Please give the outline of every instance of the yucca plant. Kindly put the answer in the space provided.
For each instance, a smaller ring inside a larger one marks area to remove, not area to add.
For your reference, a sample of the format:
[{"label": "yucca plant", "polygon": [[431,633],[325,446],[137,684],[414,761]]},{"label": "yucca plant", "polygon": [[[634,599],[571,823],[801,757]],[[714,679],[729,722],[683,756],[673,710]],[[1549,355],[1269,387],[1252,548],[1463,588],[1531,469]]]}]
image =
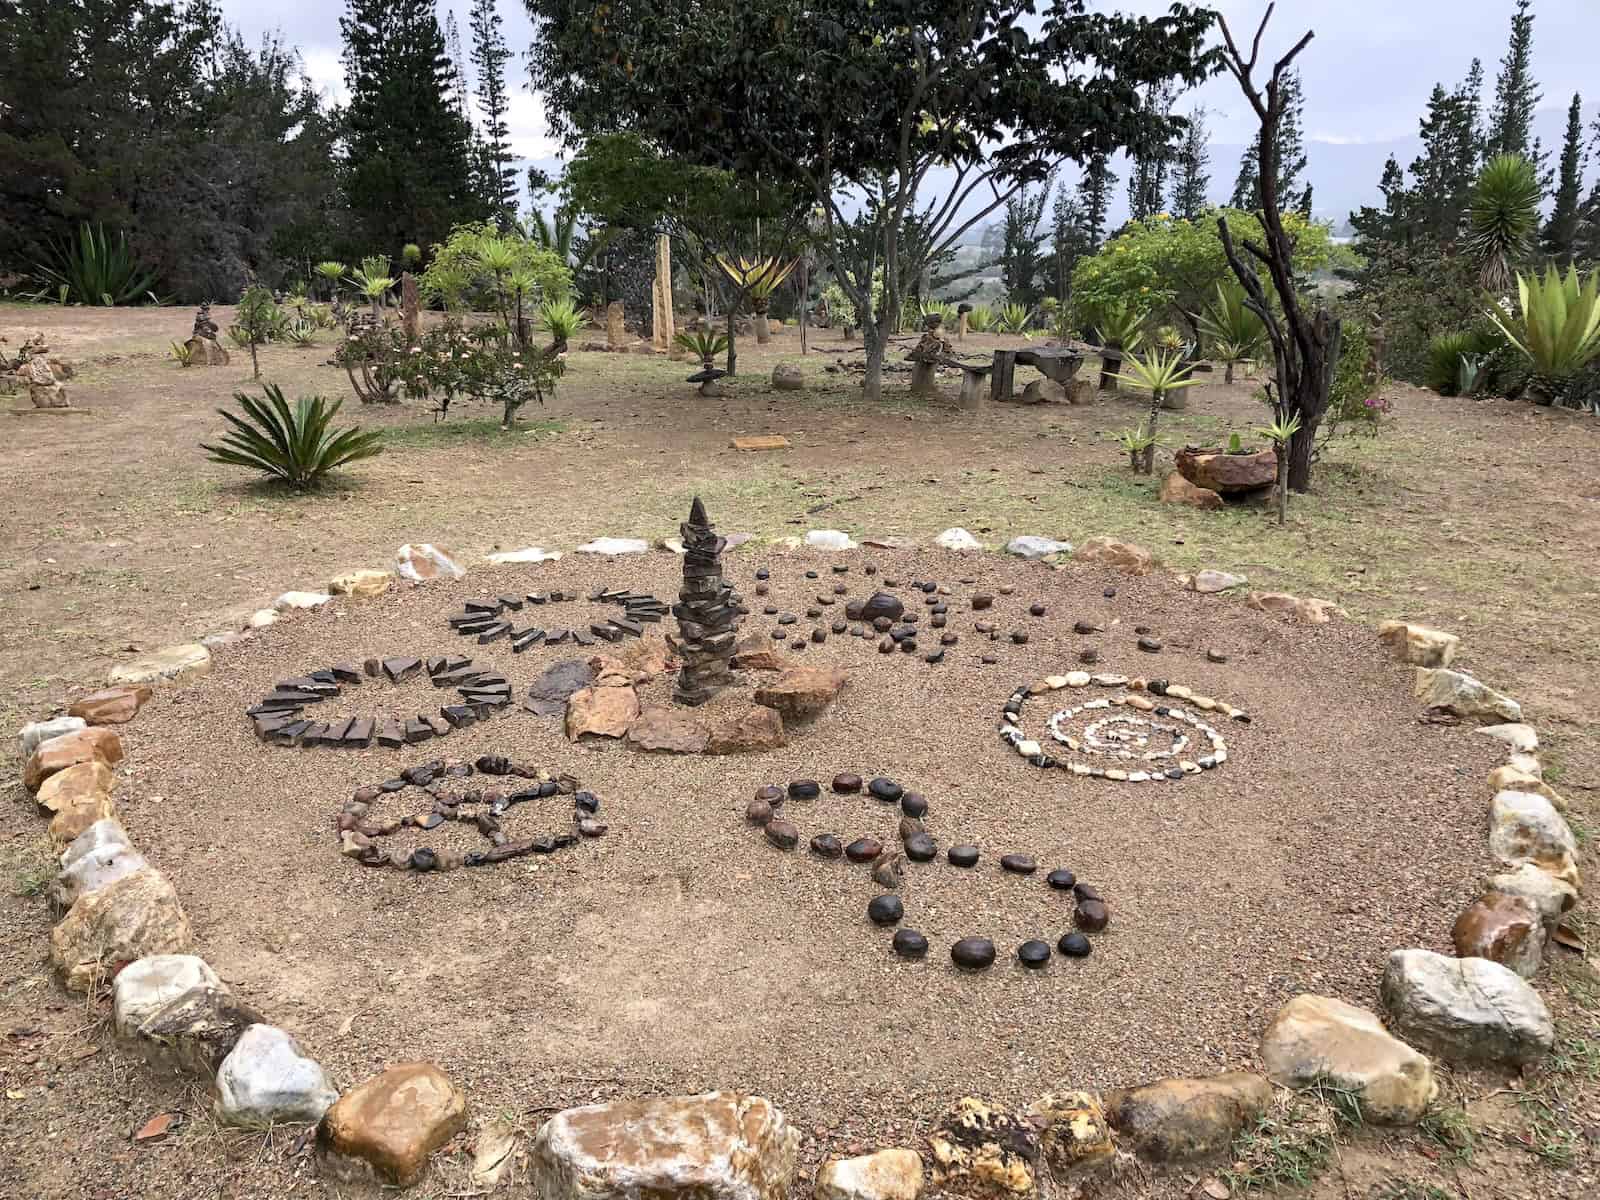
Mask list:
[{"label": "yucca plant", "polygon": [[1460,395],[1463,357],[1474,354],[1478,348],[1478,339],[1472,332],[1463,330],[1436,335],[1429,343],[1423,381],[1442,396]]},{"label": "yucca plant", "polygon": [[582,325],[583,317],[576,305],[570,300],[548,300],[540,307],[540,316],[544,325],[551,335],[553,344],[558,353],[566,350],[570,339]]},{"label": "yucca plant", "polygon": [[1130,352],[1138,348],[1143,340],[1143,315],[1126,304],[1108,305],[1098,316],[1095,322],[1103,346]]},{"label": "yucca plant", "polygon": [[382,453],[382,432],[364,432],[357,428],[331,431],[330,426],[343,401],[319,396],[301,396],[291,409],[278,385],[264,385],[265,400],[236,392],[235,399],[244,411],[244,417],[224,409],[216,410],[232,427],[217,445],[201,444],[210,461],[248,468],[277,479],[300,491],[316,487],[329,472],[343,465]]},{"label": "yucca plant", "polygon": [[384,300],[388,293],[398,281],[387,274],[386,260],[379,258],[363,259],[363,265],[352,272],[351,281],[372,306],[373,317],[380,319]]},{"label": "yucca plant", "polygon": [[180,367],[187,367],[193,364],[195,356],[186,343],[174,341],[170,345],[169,355]]},{"label": "yucca plant", "polygon": [[985,305],[975,305],[967,314],[968,330],[974,333],[986,333],[995,325],[995,315],[992,309]]},{"label": "yucca plant", "polygon": [[1492,158],[1482,169],[1474,186],[1469,206],[1470,248],[1480,265],[1480,280],[1486,289],[1497,296],[1509,290],[1512,278],[1511,263],[1529,252],[1538,229],[1541,191],[1534,165],[1521,155],[1507,154]]},{"label": "yucca plant", "polygon": [[420,246],[415,243],[406,243],[403,247],[401,253],[402,263],[407,270],[413,268],[421,262],[422,252]]},{"label": "yucca plant", "polygon": [[114,239],[106,234],[103,224],[92,226],[86,222],[81,225],[77,238],[54,244],[51,261],[36,265],[35,274],[45,289],[54,289],[63,304],[70,300],[87,305],[114,306],[149,297],[156,278],[155,272],[141,265],[128,244],[125,233],[119,232]]},{"label": "yucca plant", "polygon": [[1131,468],[1136,472],[1140,471],[1143,458],[1146,453],[1153,454],[1157,437],[1142,425],[1136,429],[1126,429],[1119,433],[1117,439],[1122,449],[1129,455]]},{"label": "yucca plant", "polygon": [[1143,448],[1142,457],[1136,464],[1136,469],[1148,475],[1153,469],[1155,440],[1160,412],[1168,393],[1195,385],[1197,381],[1192,378],[1181,353],[1156,351],[1142,358],[1136,354],[1129,354],[1125,363],[1126,373],[1116,374],[1115,379],[1151,391],[1151,406],[1145,422],[1145,428],[1151,438],[1150,444]]},{"label": "yucca plant", "polygon": [[1564,275],[1551,265],[1542,275],[1516,276],[1520,305],[1516,317],[1491,307],[1488,314],[1511,344],[1529,360],[1534,373],[1528,385],[1537,403],[1551,404],[1565,392],[1572,378],[1600,356],[1600,269],[1583,278],[1576,267],[1569,267]]},{"label": "yucca plant", "polygon": [[1296,413],[1286,420],[1281,416],[1276,417],[1270,425],[1258,428],[1255,432],[1272,442],[1276,453],[1277,467],[1278,522],[1281,526],[1286,520],[1288,481],[1288,451],[1293,438],[1302,426],[1300,414]]},{"label": "yucca plant", "polygon": [[326,260],[316,263],[313,269],[314,273],[323,281],[327,288],[327,298],[331,301],[336,297],[339,284],[345,275],[347,269],[344,263],[333,260]]},{"label": "yucca plant", "polygon": [[1008,302],[1001,309],[996,322],[997,330],[1009,334],[1031,337],[1030,330],[1032,312],[1026,305]]},{"label": "yucca plant", "polygon": [[284,337],[294,345],[304,347],[314,344],[316,327],[311,321],[304,319],[290,321],[284,331]]},{"label": "yucca plant", "polygon": [[728,339],[724,332],[705,329],[698,329],[679,332],[675,336],[674,341],[676,345],[699,358],[704,369],[712,369],[718,356],[727,351]]},{"label": "yucca plant", "polygon": [[775,257],[748,259],[741,256],[736,260],[720,254],[716,259],[717,264],[730,281],[749,296],[758,344],[766,344],[771,337],[767,317],[771,296],[798,264],[798,258],[786,263]]},{"label": "yucca plant", "polygon": [[1241,284],[1231,280],[1217,283],[1217,296],[1202,312],[1195,315],[1196,324],[1203,336],[1212,342],[1212,352],[1225,362],[1225,383],[1233,383],[1235,363],[1257,357],[1266,339],[1265,325],[1260,316],[1245,306],[1246,292]]}]

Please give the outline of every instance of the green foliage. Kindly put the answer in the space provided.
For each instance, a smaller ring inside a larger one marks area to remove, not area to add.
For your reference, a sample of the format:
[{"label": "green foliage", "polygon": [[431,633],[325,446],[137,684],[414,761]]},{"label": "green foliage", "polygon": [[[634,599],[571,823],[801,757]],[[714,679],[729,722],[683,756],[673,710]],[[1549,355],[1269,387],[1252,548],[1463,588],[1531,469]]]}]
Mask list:
[{"label": "green foliage", "polygon": [[1190,370],[1179,351],[1157,350],[1143,357],[1135,353],[1129,353],[1124,362],[1125,373],[1116,374],[1116,379],[1152,393],[1159,398],[1168,392],[1194,386],[1199,382],[1190,375]]},{"label": "green foliage", "polygon": [[1085,305],[1080,306],[1087,319],[1086,323],[1091,326],[1104,346],[1130,351],[1136,350],[1143,340],[1143,328],[1144,314],[1134,306],[1120,302],[1113,302],[1095,309]]},{"label": "green foliage", "polygon": [[1511,283],[1511,266],[1530,252],[1539,223],[1540,187],[1535,166],[1520,154],[1504,154],[1491,159],[1481,171],[1473,191],[1469,209],[1470,251],[1480,264],[1481,279],[1485,288],[1496,294],[1506,291]]},{"label": "green foliage", "polygon": [[531,400],[542,404],[546,393],[553,391],[566,366],[560,342],[545,350],[521,346],[502,324],[480,324],[468,327],[451,318],[425,333],[417,347],[389,356],[386,368],[390,381],[411,398],[433,398],[438,415],[447,415],[454,398],[462,395],[502,406],[502,428],[513,428],[518,411]]},{"label": "green foliage", "polygon": [[284,333],[285,339],[297,346],[304,347],[313,345],[315,340],[316,326],[304,318],[289,321]]},{"label": "green foliage", "polygon": [[258,347],[268,342],[285,328],[286,319],[276,303],[271,292],[260,285],[253,284],[244,290],[237,305],[234,324],[229,327],[229,335],[237,344],[251,351],[253,378],[260,379]]},{"label": "green foliage", "polygon": [[402,247],[401,258],[403,265],[408,269],[413,268],[421,262],[422,254],[420,246],[413,242],[408,242]]},{"label": "green foliage", "polygon": [[347,270],[346,264],[336,260],[325,260],[316,263],[313,269],[315,274],[323,281],[328,290],[328,295],[330,299],[336,295],[338,286],[343,279]]},{"label": "green foliage", "polygon": [[797,259],[786,263],[775,257],[750,259],[742,256],[735,258],[725,255],[717,255],[715,260],[719,268],[737,290],[749,298],[753,311],[759,314],[766,313],[773,292],[789,275],[798,263]]},{"label": "green foliage", "polygon": [[51,258],[35,266],[35,276],[43,288],[55,291],[66,300],[80,304],[110,306],[124,304],[150,297],[156,274],[142,265],[129,246],[125,233],[118,232],[114,240],[106,234],[104,227],[83,222],[76,237],[53,245]]},{"label": "green foliage", "polygon": [[504,310],[509,294],[506,282],[514,275],[527,286],[530,301],[565,300],[571,295],[572,272],[560,255],[519,232],[502,233],[492,221],[457,225],[443,244],[434,246],[429,267],[418,277],[421,294],[451,311],[492,309]]},{"label": "green foliage", "polygon": [[1117,441],[1123,451],[1129,455],[1131,464],[1134,470],[1139,470],[1142,456],[1157,445],[1156,435],[1144,423],[1136,428],[1126,428],[1117,434]]},{"label": "green foliage", "polygon": [[1017,303],[1007,303],[1001,309],[995,325],[1000,332],[1028,337],[1031,324],[1032,313],[1025,305]]},{"label": "green foliage", "polygon": [[1462,395],[1463,360],[1476,357],[1479,352],[1479,339],[1472,331],[1460,330],[1436,335],[1429,343],[1426,385],[1444,396]]},{"label": "green foliage", "polygon": [[1266,342],[1266,329],[1261,317],[1246,306],[1246,292],[1237,279],[1229,278],[1217,283],[1213,300],[1196,316],[1196,323],[1201,333],[1215,349],[1225,345],[1234,352],[1222,356],[1229,362],[1256,356]]},{"label": "green foliage", "polygon": [[1529,360],[1538,379],[1538,388],[1552,396],[1600,354],[1600,269],[1585,277],[1574,267],[1569,267],[1564,275],[1551,265],[1542,275],[1518,275],[1519,311],[1514,315],[1495,307],[1489,311],[1490,317],[1510,343]]},{"label": "green foliage", "polygon": [[184,367],[192,365],[195,356],[186,343],[174,341],[170,344],[169,355],[179,366]]},{"label": "green foliage", "polygon": [[543,324],[557,346],[564,347],[582,325],[583,317],[575,304],[570,299],[546,300],[540,307],[540,316]]},{"label": "green foliage", "polygon": [[1345,315],[1343,319],[1340,357],[1335,366],[1328,407],[1318,431],[1325,444],[1344,430],[1375,434],[1393,406],[1381,395],[1384,381],[1376,367],[1370,327],[1366,321],[1355,315]]},{"label": "green foliage", "polygon": [[382,453],[381,434],[354,429],[334,430],[329,427],[343,402],[318,396],[301,396],[291,409],[277,385],[265,385],[265,402],[240,392],[234,395],[244,413],[242,417],[222,408],[217,411],[232,427],[218,445],[201,443],[211,461],[258,471],[301,491],[318,486],[329,472],[343,465]]},{"label": "green foliage", "polygon": [[974,305],[967,315],[968,327],[969,331],[980,334],[985,333],[994,327],[996,318],[992,309],[986,305]]},{"label": "green foliage", "polygon": [[703,328],[683,331],[676,334],[674,340],[675,344],[699,358],[703,364],[709,367],[719,355],[726,351],[728,341],[726,334],[720,331]]}]

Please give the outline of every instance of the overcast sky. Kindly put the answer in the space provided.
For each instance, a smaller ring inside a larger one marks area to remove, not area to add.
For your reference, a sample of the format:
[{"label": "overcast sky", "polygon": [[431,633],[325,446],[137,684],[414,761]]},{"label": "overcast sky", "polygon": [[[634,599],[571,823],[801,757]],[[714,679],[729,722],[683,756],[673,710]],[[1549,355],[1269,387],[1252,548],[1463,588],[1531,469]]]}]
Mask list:
[{"label": "overcast sky", "polygon": [[[1513,6],[1512,0],[1280,0],[1264,45],[1264,60],[1285,49],[1309,27],[1317,38],[1301,56],[1311,177],[1316,186],[1319,215],[1331,215],[1374,194],[1384,158],[1395,151],[1406,165],[1415,151],[1416,124],[1435,81],[1451,86],[1465,74],[1475,54],[1485,58],[1487,104]],[[1539,125],[1548,143],[1559,135],[1572,94],[1589,89],[1585,111],[1591,119],[1600,96],[1600,71],[1595,70],[1595,36],[1600,27],[1600,0],[1536,0],[1534,68],[1544,92]],[[220,0],[226,19],[252,38],[273,28],[301,49],[309,74],[335,98],[343,96],[338,0]],[[1230,192],[1240,147],[1254,134],[1254,119],[1232,80],[1223,76],[1179,101],[1180,110],[1201,102],[1210,111],[1215,154],[1212,189],[1219,200]],[[545,128],[538,99],[527,92],[523,55],[532,34],[521,0],[500,0],[507,40],[516,55],[509,67],[514,87],[510,125],[517,154],[543,160],[560,152]],[[1242,40],[1253,34],[1266,0],[1213,0]],[[1170,0],[1103,0],[1102,8],[1153,14],[1165,11]],[[466,0],[440,0],[440,13],[453,8],[470,51]]]}]

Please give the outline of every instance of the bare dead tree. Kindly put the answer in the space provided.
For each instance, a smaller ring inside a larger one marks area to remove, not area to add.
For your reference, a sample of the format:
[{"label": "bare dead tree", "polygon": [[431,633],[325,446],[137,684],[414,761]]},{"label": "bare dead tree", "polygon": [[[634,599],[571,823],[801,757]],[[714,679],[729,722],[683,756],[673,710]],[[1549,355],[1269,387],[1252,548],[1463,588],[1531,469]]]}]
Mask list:
[{"label": "bare dead tree", "polygon": [[1342,325],[1320,301],[1308,316],[1293,280],[1294,241],[1285,231],[1277,192],[1279,127],[1283,116],[1283,78],[1293,61],[1315,37],[1310,30],[1275,64],[1263,89],[1254,82],[1262,37],[1276,4],[1269,3],[1252,41],[1248,59],[1241,52],[1224,17],[1218,17],[1225,43],[1224,64],[1239,84],[1259,119],[1258,160],[1260,214],[1265,246],[1243,239],[1242,250],[1265,267],[1279,302],[1276,310],[1268,300],[1258,269],[1238,252],[1224,216],[1217,220],[1228,263],[1246,291],[1246,306],[1263,320],[1274,353],[1275,381],[1266,388],[1277,419],[1286,423],[1298,415],[1300,424],[1289,445],[1287,457],[1287,486],[1299,492],[1309,491],[1316,432],[1326,412],[1342,340]]}]

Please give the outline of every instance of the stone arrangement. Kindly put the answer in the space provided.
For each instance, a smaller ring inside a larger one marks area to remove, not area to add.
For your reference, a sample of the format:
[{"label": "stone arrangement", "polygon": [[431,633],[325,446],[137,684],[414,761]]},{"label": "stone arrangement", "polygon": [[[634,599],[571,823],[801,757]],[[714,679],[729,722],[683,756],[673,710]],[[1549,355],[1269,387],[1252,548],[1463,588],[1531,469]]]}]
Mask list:
[{"label": "stone arrangement", "polygon": [[[531,854],[550,854],[607,833],[607,826],[598,819],[601,801],[574,777],[516,764],[502,756],[484,755],[473,764],[436,760],[408,768],[392,780],[359,788],[341,808],[336,825],[342,854],[361,864],[423,873],[497,864]],[[503,828],[502,817],[515,805],[558,797],[571,797],[573,826],[570,831],[511,841]],[[486,850],[463,853],[420,847],[409,852],[383,850],[378,841],[410,827],[427,832],[448,821],[473,826],[488,843]],[[385,795],[401,793],[410,788],[422,789],[430,798],[430,806],[424,811],[380,824],[370,818],[371,807]],[[459,782],[475,775],[528,780],[527,785],[510,788],[460,788]]]},{"label": "stone arrangement", "polygon": [[[475,666],[469,657],[445,656],[427,658],[403,657],[368,658],[361,669],[344,663],[278,682],[270,693],[246,711],[259,738],[275,746],[366,748],[374,743],[389,748],[414,745],[473,724],[511,705],[511,687],[504,674]],[[395,685],[421,675],[425,665],[428,679],[435,688],[455,688],[460,703],[442,705],[436,714],[395,715],[382,713],[318,720],[306,710],[343,695],[345,688],[361,684],[364,678],[386,678]]]},{"label": "stone arrangement", "polygon": [[[925,826],[930,804],[922,794],[906,790],[898,781],[883,776],[864,781],[860,775],[846,772],[834,776],[829,787],[835,795],[865,794],[883,804],[898,805],[902,815],[899,826],[900,851],[892,851],[875,838],[863,836],[846,843],[834,832],[819,833],[808,840],[810,853],[817,858],[871,866],[874,881],[887,890],[868,903],[867,917],[875,926],[895,929],[890,946],[901,959],[920,960],[927,956],[931,944],[921,932],[901,924],[906,914],[904,902],[894,893],[909,863],[935,863],[939,846]],[[1065,958],[1089,957],[1093,948],[1085,933],[1105,931],[1111,917],[1104,896],[1095,887],[1079,881],[1073,871],[1061,867],[1044,875],[1046,887],[1075,901],[1072,922],[1077,927],[1058,937],[1055,950]],[[759,789],[746,808],[747,821],[763,830],[766,842],[780,850],[794,850],[803,834],[786,813],[785,802],[804,802],[822,795],[818,780],[796,778],[785,786],[769,785]],[[980,971],[992,966],[998,953],[992,940],[981,935],[959,938],[950,948],[951,961],[960,969]],[[1037,969],[1048,965],[1052,954],[1049,940],[1027,939],[1017,948],[1016,957],[1023,967]],[[968,871],[977,867],[982,854],[978,845],[951,845],[944,854],[947,866]],[[1001,870],[1009,875],[1032,876],[1039,870],[1036,858],[1023,853],[1006,853],[997,861]]]},{"label": "stone arrangement", "polygon": [[722,574],[721,556],[726,541],[715,533],[700,498],[693,499],[688,520],[679,526],[683,547],[683,581],[678,604],[671,609],[678,622],[679,638],[668,642],[683,662],[673,699],[693,707],[704,703],[732,681],[731,664],[743,611],[740,597]]},{"label": "stone arrangement", "polygon": [[190,337],[185,344],[186,357],[185,366],[226,366],[229,360],[228,352],[218,342],[219,328],[211,316],[211,306],[208,300],[200,305],[195,316]]},{"label": "stone arrangement", "polygon": [[463,612],[448,617],[449,625],[459,636],[475,636],[480,646],[507,639],[513,652],[519,654],[535,646],[559,646],[569,642],[582,647],[593,647],[599,641],[614,643],[626,637],[642,637],[645,624],[660,622],[668,610],[665,603],[648,594],[631,592],[626,589],[598,588],[586,597],[591,603],[618,604],[624,609],[622,616],[592,623],[586,628],[553,626],[547,629],[533,623],[519,630],[505,614],[522,611],[525,606],[542,609],[549,605],[577,600],[579,596],[557,590],[546,593],[508,594],[491,599],[467,601]]}]

